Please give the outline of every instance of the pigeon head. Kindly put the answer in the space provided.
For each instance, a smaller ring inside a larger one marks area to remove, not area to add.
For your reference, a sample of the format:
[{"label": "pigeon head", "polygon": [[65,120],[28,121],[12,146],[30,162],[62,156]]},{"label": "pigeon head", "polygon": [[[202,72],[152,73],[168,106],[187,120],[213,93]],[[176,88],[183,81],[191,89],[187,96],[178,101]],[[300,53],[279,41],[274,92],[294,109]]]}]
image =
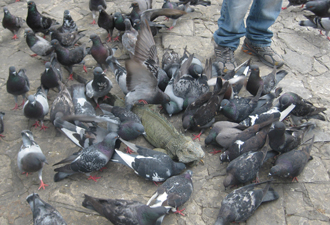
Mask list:
[{"label": "pigeon head", "polygon": [[27,4],[29,10],[32,9],[36,9],[36,5],[34,1],[28,1]]},{"label": "pigeon head", "polygon": [[224,98],[221,102],[220,110],[223,109],[225,109],[229,106],[230,102],[229,100],[225,99]]},{"label": "pigeon head", "polygon": [[9,69],[9,74],[14,75],[16,75],[16,73],[17,75],[16,70],[14,66],[10,66]]},{"label": "pigeon head", "polygon": [[131,27],[131,23],[129,19],[127,17],[124,21],[125,25],[125,27],[128,31]]},{"label": "pigeon head", "polygon": [[185,130],[187,130],[192,127],[193,119],[192,121],[193,117],[192,115],[187,115],[189,116],[186,116],[183,118],[182,125]]},{"label": "pigeon head", "polygon": [[199,78],[202,75],[203,71],[203,67],[200,65],[196,64],[192,64],[188,69],[188,73],[195,78]]},{"label": "pigeon head", "polygon": [[278,121],[274,123],[274,129],[278,130],[285,131],[286,127],[285,129],[285,124],[282,122]]},{"label": "pigeon head", "polygon": [[231,173],[227,174],[227,175],[223,181],[223,186],[224,184],[225,189],[230,186],[232,185],[236,185],[235,179],[232,173]]},{"label": "pigeon head", "polygon": [[286,164],[279,164],[281,165],[276,165],[271,168],[269,175],[273,176],[277,176],[286,177],[290,176],[290,172],[289,174],[287,167],[286,169],[284,165]]},{"label": "pigeon head", "polygon": [[4,7],[3,10],[4,14],[8,14],[9,12],[8,8],[6,7]]},{"label": "pigeon head", "polygon": [[69,10],[65,10],[64,13],[64,18],[66,16],[70,16],[70,11]]},{"label": "pigeon head", "polygon": [[191,179],[192,175],[193,175],[193,171],[189,170],[187,170],[187,172],[186,170],[184,174],[183,174],[186,179]]},{"label": "pigeon head", "polygon": [[53,39],[51,42],[51,45],[55,47],[58,46],[60,46],[60,44],[58,40],[57,39]]},{"label": "pigeon head", "polygon": [[32,29],[28,28],[26,30],[25,28],[24,36],[30,35],[34,35],[34,33]]},{"label": "pigeon head", "polygon": [[46,73],[48,71],[51,66],[51,63],[50,62],[46,62],[45,67]]},{"label": "pigeon head", "polygon": [[229,156],[227,151],[223,152],[219,157],[220,161],[222,162],[220,163],[225,162],[229,162],[230,160],[229,161]]},{"label": "pigeon head", "polygon": [[31,104],[35,104],[36,100],[35,101],[35,96],[34,95],[30,95],[29,97],[28,95],[28,100]]},{"label": "pigeon head", "polygon": [[32,140],[33,142],[34,138],[32,132],[29,130],[23,130],[22,132],[21,130],[21,135],[24,139],[24,137],[30,139],[28,140]]},{"label": "pigeon head", "polygon": [[180,111],[181,111],[178,106],[176,102],[171,101],[167,103],[163,105],[163,106],[168,114],[169,114],[170,117],[174,114]]},{"label": "pigeon head", "polygon": [[133,124],[132,128],[136,131],[141,134],[145,134],[145,130],[144,126],[140,123],[136,123],[134,124]]},{"label": "pigeon head", "polygon": [[104,74],[104,73],[101,67],[96,67],[93,72],[94,76],[99,76],[103,74]]},{"label": "pigeon head", "polygon": [[133,8],[139,8],[139,4],[137,2],[133,2],[130,7],[131,8],[135,9]]},{"label": "pigeon head", "polygon": [[294,99],[293,98],[289,93],[286,93],[282,95],[279,100],[281,110],[285,109],[286,108],[291,104],[294,103]]},{"label": "pigeon head", "polygon": [[123,18],[121,13],[120,12],[116,12],[114,15],[114,20],[118,20],[122,21]]}]

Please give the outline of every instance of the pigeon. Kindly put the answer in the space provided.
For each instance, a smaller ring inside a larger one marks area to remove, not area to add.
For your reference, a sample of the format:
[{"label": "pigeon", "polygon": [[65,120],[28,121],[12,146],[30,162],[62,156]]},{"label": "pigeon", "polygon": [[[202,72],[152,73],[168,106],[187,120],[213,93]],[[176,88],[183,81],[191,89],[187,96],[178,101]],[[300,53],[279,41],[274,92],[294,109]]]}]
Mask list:
[{"label": "pigeon", "polygon": [[61,86],[62,76],[61,72],[56,68],[56,64],[54,67],[51,62],[46,62],[45,66],[45,70],[41,75],[41,86],[46,90],[47,93],[49,89],[54,88],[56,87],[58,90],[59,92],[61,90]]},{"label": "pigeon", "polygon": [[307,119],[310,118],[315,118],[323,120],[325,120],[324,116],[320,115],[320,113],[325,111],[327,109],[323,107],[321,108],[315,107],[312,103],[302,98],[302,97],[295,93],[291,92],[287,92],[283,94],[282,94],[279,99],[279,109],[282,110],[286,109],[291,104],[295,105],[295,107],[290,114],[298,117],[302,117]]},{"label": "pigeon", "polygon": [[113,86],[111,81],[105,74],[101,68],[102,67],[96,67],[93,72],[94,78],[86,84],[86,96],[89,98],[93,98],[96,104],[97,104],[97,108],[99,107],[98,102],[98,98],[103,97],[107,98],[106,97],[106,94],[108,94],[112,88]]},{"label": "pigeon", "polygon": [[54,124],[55,119],[60,118],[64,116],[70,115],[74,114],[74,107],[70,92],[67,89],[64,84],[61,83],[61,90],[56,97],[53,102],[51,107],[50,114],[50,121]]},{"label": "pigeon", "polygon": [[107,57],[106,62],[114,74],[115,76],[115,78],[120,88],[125,95],[128,93],[126,82],[127,74],[126,68],[122,66],[114,56],[115,55],[111,55]]},{"label": "pigeon", "polygon": [[78,27],[74,20],[72,18],[69,10],[65,10],[63,16],[63,21],[62,26],[56,29],[61,33],[73,33],[78,31]]},{"label": "pigeon", "polygon": [[57,40],[59,41],[62,46],[67,47],[71,47],[77,43],[81,38],[85,36],[86,35],[81,33],[85,31],[86,30],[78,31],[73,31],[69,33],[67,32],[62,32],[54,27],[52,27],[48,30],[50,31],[51,39],[52,40],[56,39]]},{"label": "pigeon", "polygon": [[42,171],[44,164],[48,164],[47,160],[40,147],[34,140],[34,138],[32,132],[28,130],[23,130],[21,133],[23,143],[17,156],[17,164],[20,171],[20,172],[25,173],[38,172],[40,183],[38,190],[42,188],[44,189],[48,185],[43,182],[42,177]]},{"label": "pigeon", "polygon": [[269,146],[268,147],[268,142],[266,139],[266,142],[264,146],[260,151],[254,152],[250,151],[243,154],[238,157],[229,163],[226,169],[227,176],[225,178],[223,182],[224,187],[226,188],[230,186],[231,185],[237,185],[246,183],[253,180],[255,178],[257,182],[259,182],[258,175],[259,170],[261,167],[263,163],[267,153]]},{"label": "pigeon", "polygon": [[191,177],[193,173],[191,170],[186,170],[183,174],[171,177],[165,181],[162,185],[158,187],[156,191],[146,204],[150,205],[155,198],[154,204],[150,207],[162,206],[161,205],[172,207],[171,208],[173,212],[182,214],[181,212],[184,210],[178,210],[178,206],[179,207],[188,201],[193,191],[193,185]]},{"label": "pigeon", "polygon": [[205,139],[205,145],[213,144],[214,145],[218,145],[224,149],[230,148],[229,147],[238,134],[242,132],[242,130],[246,129],[246,126],[240,125],[240,124],[228,121],[218,121],[212,125],[212,128],[208,135]]},{"label": "pigeon", "polygon": [[35,34],[31,29],[27,28],[25,31],[26,42],[29,47],[35,54],[31,55],[33,57],[38,55],[41,56],[47,56],[51,54],[54,50],[54,47],[46,40],[45,39],[35,35]]},{"label": "pigeon", "polygon": [[293,127],[290,129],[286,129],[286,127],[284,123],[279,121],[274,123],[274,128],[270,131],[268,135],[269,137],[269,144],[272,150],[274,150],[280,153],[284,153],[292,150],[296,148],[300,145],[305,133],[311,128],[313,128],[314,124],[308,122],[297,127]]},{"label": "pigeon", "polygon": [[[165,8],[172,9],[176,9],[185,12],[185,13],[192,12],[195,10],[189,7],[190,3],[189,1],[185,3],[170,2],[170,0],[164,0],[164,2],[162,6],[162,9],[167,9]],[[178,18],[185,14],[180,14],[182,15],[170,15],[166,17],[169,18],[173,19],[173,21],[171,27],[170,26],[169,30],[173,29],[176,24]]]},{"label": "pigeon", "polygon": [[[15,107],[11,110],[15,110],[19,109],[19,107],[24,105],[25,103],[26,96],[25,95],[30,89],[30,85],[28,77],[26,75],[26,70],[21,68],[17,74],[16,70],[14,66],[10,66],[9,69],[9,74],[8,79],[6,83],[7,92],[10,94],[14,95],[15,101]],[[18,101],[17,97],[18,95],[22,95],[23,99],[22,105],[18,105]]]},{"label": "pigeon", "polygon": [[32,29],[34,33],[41,32],[45,35],[49,33],[49,29],[51,26],[59,24],[59,23],[55,21],[55,20],[48,17],[43,16],[38,12],[36,4],[32,1],[28,1],[27,3],[28,7],[28,12],[26,20],[27,25]]},{"label": "pigeon", "polygon": [[231,100],[224,99],[222,100],[220,109],[225,117],[226,115],[226,117],[234,122],[240,122],[247,118],[254,110],[257,106],[258,101],[261,95],[264,86],[260,86],[257,95],[251,99],[241,98],[229,99]]},{"label": "pigeon", "polygon": [[96,115],[95,110],[91,103],[88,101],[87,101],[85,93],[85,85],[83,84],[74,84],[70,86],[70,87],[72,95],[72,100],[75,111],[74,114],[77,115],[89,115],[94,116]]},{"label": "pigeon", "polygon": [[119,224],[123,224],[150,225],[161,225],[163,217],[167,214],[168,210],[163,206],[154,207],[150,207],[140,202],[136,201],[127,200],[121,199],[104,199],[96,198],[89,196],[85,194],[85,197],[82,206],[95,211],[109,220],[111,223],[119,225]]},{"label": "pigeon", "polygon": [[34,225],[54,224],[59,225],[66,225],[66,223],[63,218],[57,210],[52,206],[41,199],[38,194],[34,193],[29,195],[26,199],[30,206],[33,216]]},{"label": "pigeon", "polygon": [[9,30],[15,35],[11,38],[15,40],[18,39],[17,34],[19,30],[23,25],[23,21],[24,21],[22,18],[11,14],[8,9],[9,8],[5,7],[3,8],[4,14],[4,18],[3,16],[2,24],[4,28]]},{"label": "pigeon", "polygon": [[105,10],[102,5],[100,5],[98,6],[99,14],[98,21],[98,25],[100,28],[104,28],[107,32],[108,34],[107,39],[108,37],[107,42],[110,42],[112,38],[113,31],[115,26],[114,25],[114,18],[111,13],[109,16]]},{"label": "pigeon", "polygon": [[106,115],[110,112],[116,117],[120,118],[120,124],[117,132],[118,132],[119,137],[127,141],[133,140],[142,135],[146,134],[145,131],[144,127],[141,122],[140,118],[134,113],[132,111],[128,110],[125,108],[117,106],[111,106],[107,104],[100,104],[100,107],[103,113]]},{"label": "pigeon", "polygon": [[160,90],[157,85],[157,80],[149,70],[145,66],[133,59],[131,59],[125,62],[125,66],[127,71],[127,78],[126,80],[128,92],[125,98],[125,102],[126,108],[130,110],[133,106],[136,103],[140,100],[144,100],[149,104],[164,104],[170,101],[170,97]]},{"label": "pigeon", "polygon": [[309,160],[313,159],[313,158],[310,154],[314,143],[314,139],[315,135],[314,134],[312,138],[310,144],[300,149],[294,150],[284,153],[279,156],[275,162],[275,164],[271,169],[269,175],[274,176],[286,177],[290,177],[293,178],[292,183],[295,179],[298,183],[298,179],[297,176],[302,172],[306,165]]},{"label": "pigeon", "polygon": [[265,95],[271,92],[277,85],[288,73],[287,71],[283,70],[276,72],[276,67],[275,65],[273,71],[266,76],[260,77],[260,71],[258,66],[256,65],[251,65],[250,68],[251,72],[246,85],[246,89],[254,96],[257,94],[259,87],[263,85],[263,90],[261,95]]},{"label": "pigeon", "polygon": [[5,114],[4,112],[0,112],[0,138],[6,137],[2,134],[4,131],[4,125],[3,118]]},{"label": "pigeon", "polygon": [[168,77],[171,78],[176,74],[176,72],[180,67],[180,58],[179,53],[175,52],[172,48],[171,50],[170,45],[168,48],[164,49],[164,53],[162,59],[162,66],[163,70],[167,73]]},{"label": "pigeon", "polygon": [[136,174],[148,180],[156,182],[162,182],[166,180],[170,177],[175,175],[179,175],[186,167],[184,163],[179,162],[175,162],[166,154],[143,147],[142,147],[121,139],[122,142],[139,155],[131,155],[123,153],[117,150],[116,149],[111,161],[115,162],[120,163],[133,169]]},{"label": "pigeon", "polygon": [[188,2],[190,2],[190,5],[197,6],[195,5],[210,6],[211,4],[211,2],[206,0],[179,0],[180,3],[185,4]]},{"label": "pigeon", "polygon": [[[67,49],[60,44],[58,40],[55,39],[51,41],[51,45],[54,46],[55,52],[56,52],[58,61],[70,72],[69,80],[73,80],[73,75],[72,66],[75,64],[84,64],[83,58],[87,55],[87,51],[85,46],[80,46],[73,49]],[[83,69],[87,74],[87,71],[85,65],[83,65]]]},{"label": "pigeon", "polygon": [[124,48],[129,52],[130,56],[133,56],[134,54],[135,46],[137,39],[138,31],[137,31],[133,28],[131,23],[129,19],[127,17],[124,22],[125,24],[125,31],[122,37],[122,43]]},{"label": "pigeon", "polygon": [[[250,184],[234,190],[225,197],[222,201],[220,210],[216,221],[213,225],[228,225],[232,222],[245,222],[257,209],[261,203],[271,201],[277,200],[279,197],[278,193],[276,192],[270,187],[272,180],[254,184]],[[258,185],[266,183],[265,187],[261,189],[255,189]]]},{"label": "pigeon", "polygon": [[40,85],[37,90],[36,94],[28,96],[28,101],[24,103],[23,110],[24,116],[30,119],[35,119],[37,120],[35,124],[32,126],[36,127],[40,126],[38,120],[41,120],[41,129],[39,130],[45,130],[49,127],[45,126],[44,125],[43,120],[44,116],[48,114],[49,108],[47,97],[42,87]]},{"label": "pigeon", "polygon": [[105,0],[89,0],[89,7],[90,11],[92,11],[93,20],[91,24],[95,25],[96,23],[95,18],[96,16],[95,17],[95,12],[99,10],[98,6],[100,5],[105,9],[107,8],[107,4],[106,4]]},{"label": "pigeon", "polygon": [[128,17],[132,25],[133,24],[138,20],[141,20],[141,17],[142,11],[140,10],[138,2],[132,2],[130,8],[132,8],[132,11],[127,15],[126,16],[127,19]]},{"label": "pigeon", "polygon": [[[84,173],[87,175],[94,171],[100,170],[102,168],[108,163],[111,158],[113,154],[117,138],[118,140],[118,133],[108,133],[104,140],[98,143],[83,149],[79,152],[55,164],[53,166],[63,163],[69,163],[62,167],[54,169],[55,172],[57,172],[54,176],[54,181],[57,182],[77,172]],[[93,179],[95,181],[100,177],[90,176],[89,175],[89,179]]]},{"label": "pigeon", "polygon": [[[112,114],[102,115],[98,116],[88,115],[84,115],[71,115],[65,116],[60,120],[56,120],[54,125],[62,130],[64,133],[73,143],[82,148],[87,148],[92,145],[99,143],[104,140],[107,134],[112,133],[118,133],[118,128],[120,124],[120,120]],[[108,127],[104,128],[96,124],[101,123],[106,122]],[[67,121],[74,121],[75,125]],[[86,121],[87,125],[81,123]]]},{"label": "pigeon", "polygon": [[108,64],[106,62],[107,57],[111,55],[113,55],[112,49],[108,46],[107,45],[102,43],[100,38],[99,36],[95,34],[91,34],[90,37],[90,39],[93,43],[92,47],[90,49],[90,53],[92,56],[96,61],[100,67],[106,66],[107,68]]},{"label": "pigeon", "polygon": [[[113,15],[114,21],[114,26],[120,33],[121,31],[124,32],[125,30],[125,25],[124,21],[126,18],[127,17],[119,12],[115,12],[114,17]],[[118,41],[119,39],[119,35],[118,35],[113,41]]]},{"label": "pigeon", "polygon": [[305,4],[309,1],[311,0],[289,0],[289,4],[285,7],[280,8],[283,10],[284,10],[290,7],[291,6],[302,5],[301,8],[304,7],[304,3]]},{"label": "pigeon", "polygon": [[314,1],[310,1],[305,4],[305,8],[302,10],[307,10],[313,12],[316,16],[321,17],[330,17],[330,0],[316,0]]},{"label": "pigeon", "polygon": [[318,29],[319,29],[321,34],[322,30],[325,31],[325,35],[326,35],[328,40],[330,40],[330,37],[328,36],[330,29],[330,18],[328,17],[324,18],[313,15],[303,15],[309,20],[304,20],[299,22],[299,25],[302,26],[307,26],[312,27]]},{"label": "pigeon", "polygon": [[232,143],[227,150],[220,155],[220,161],[223,162],[227,161],[231,161],[246,152],[251,151],[257,151],[263,147],[265,143],[268,132],[269,132],[270,126],[272,123],[278,120],[278,117],[273,117],[275,118],[270,118],[266,121],[263,122],[259,124],[256,124],[246,129],[237,135],[233,142]]}]

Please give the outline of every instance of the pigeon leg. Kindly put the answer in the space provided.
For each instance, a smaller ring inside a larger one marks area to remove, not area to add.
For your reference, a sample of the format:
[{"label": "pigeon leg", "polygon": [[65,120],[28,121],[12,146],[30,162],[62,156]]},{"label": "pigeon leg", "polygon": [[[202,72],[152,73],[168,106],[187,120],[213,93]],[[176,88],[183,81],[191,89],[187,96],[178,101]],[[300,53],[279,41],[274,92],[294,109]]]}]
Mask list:
[{"label": "pigeon leg", "polygon": [[25,102],[25,99],[23,97],[23,101],[18,107],[24,106]]},{"label": "pigeon leg", "polygon": [[178,210],[178,207],[174,213],[177,214],[179,214],[183,216],[185,216],[182,212],[183,210],[184,212],[185,208],[181,210]]},{"label": "pigeon leg", "polygon": [[132,151],[127,145],[126,152],[126,153],[131,154],[135,152],[133,151]]},{"label": "pigeon leg", "polygon": [[174,26],[172,26],[167,29],[170,30],[174,28]]},{"label": "pigeon leg", "polygon": [[327,39],[330,41],[330,37],[328,35]]},{"label": "pigeon leg", "polygon": [[17,40],[18,38],[16,34],[12,37],[12,39]]},{"label": "pigeon leg", "polygon": [[68,80],[73,80],[73,74],[71,73],[68,78]]},{"label": "pigeon leg", "polygon": [[303,5],[299,8],[304,8],[304,4],[301,4]]},{"label": "pigeon leg", "polygon": [[85,65],[83,65],[83,69],[87,74],[87,69]]},{"label": "pigeon leg", "polygon": [[141,99],[137,102],[142,103],[144,103],[146,106],[148,104],[145,100]]},{"label": "pigeon leg", "polygon": [[218,150],[212,149],[214,150],[210,153],[213,155],[217,154],[218,153],[222,152],[222,150]]},{"label": "pigeon leg", "polygon": [[15,110],[19,109],[19,107],[17,103],[15,103],[15,107],[10,110]]},{"label": "pigeon leg", "polygon": [[92,19],[94,20],[90,23],[93,25],[97,24],[96,23],[95,19]]},{"label": "pigeon leg", "polygon": [[19,2],[21,0],[15,0],[15,2]]},{"label": "pigeon leg", "polygon": [[98,171],[103,172],[103,170],[107,169],[107,167],[103,167]]},{"label": "pigeon leg", "polygon": [[109,96],[105,95],[103,99],[104,100],[109,99],[107,98],[111,98]]},{"label": "pigeon leg", "polygon": [[280,9],[284,10],[288,8],[287,7],[283,7]]},{"label": "pigeon leg", "polygon": [[169,17],[165,17],[164,21],[169,21]]},{"label": "pigeon leg", "polygon": [[50,185],[45,184],[41,179],[40,181],[40,185],[38,189],[39,191],[42,187],[45,191],[45,187]]},{"label": "pigeon leg", "polygon": [[6,137],[4,135],[0,134],[0,137],[2,138]]},{"label": "pigeon leg", "polygon": [[292,181],[293,183],[296,179],[297,182],[299,182],[297,177],[293,177]]},{"label": "pigeon leg", "polygon": [[88,179],[88,180],[92,180],[96,182],[98,181],[96,180],[102,178],[100,177],[92,176],[90,175]]},{"label": "pigeon leg", "polygon": [[321,36],[322,35],[323,36],[322,30],[319,30]]},{"label": "pigeon leg", "polygon": [[110,34],[108,34],[107,39],[106,43],[107,42],[111,42],[112,36],[111,38]]},{"label": "pigeon leg", "polygon": [[33,54],[29,56],[33,57],[36,57],[38,55],[36,54]]},{"label": "pigeon leg", "polygon": [[38,120],[31,126],[35,127],[39,127],[40,125]]},{"label": "pigeon leg", "polygon": [[22,172],[22,174],[26,174],[26,177],[28,177],[28,172]]}]

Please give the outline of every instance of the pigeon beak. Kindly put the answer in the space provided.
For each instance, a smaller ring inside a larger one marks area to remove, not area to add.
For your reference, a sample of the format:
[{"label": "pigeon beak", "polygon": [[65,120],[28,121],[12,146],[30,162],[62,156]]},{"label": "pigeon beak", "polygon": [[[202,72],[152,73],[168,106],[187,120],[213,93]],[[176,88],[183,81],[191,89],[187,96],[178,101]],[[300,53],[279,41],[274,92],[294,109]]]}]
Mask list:
[{"label": "pigeon beak", "polygon": [[269,172],[268,177],[273,175],[270,173]]},{"label": "pigeon beak", "polygon": [[47,160],[43,163],[46,163],[48,166],[49,162],[48,164]]},{"label": "pigeon beak", "polygon": [[49,68],[46,68],[45,71],[48,72]]},{"label": "pigeon beak", "polygon": [[143,132],[142,135],[147,135],[147,133],[145,132]]}]

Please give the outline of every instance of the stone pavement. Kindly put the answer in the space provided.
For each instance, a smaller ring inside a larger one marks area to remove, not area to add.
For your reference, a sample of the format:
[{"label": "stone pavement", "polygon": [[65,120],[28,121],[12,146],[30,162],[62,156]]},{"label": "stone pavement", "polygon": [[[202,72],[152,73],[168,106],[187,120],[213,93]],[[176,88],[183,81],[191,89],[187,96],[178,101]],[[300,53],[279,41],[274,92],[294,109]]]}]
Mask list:
[{"label": "stone pavement", "polygon": [[[50,127],[46,132],[30,126],[35,122],[27,120],[21,111],[10,111],[14,104],[14,97],[6,92],[6,83],[9,67],[14,66],[18,69],[25,68],[31,84],[30,94],[34,93],[40,82],[40,75],[44,69],[43,59],[30,57],[31,52],[23,38],[24,28],[20,31],[18,40],[13,42],[11,32],[1,27],[0,46],[0,81],[1,105],[0,110],[6,113],[4,118],[5,128],[4,137],[0,142],[1,150],[0,161],[0,224],[14,224],[19,225],[32,224],[32,213],[25,199],[29,193],[36,192],[43,199],[58,209],[68,224],[88,225],[93,224],[110,224],[106,219],[81,206],[84,193],[97,197],[130,199],[146,202],[156,189],[154,184],[137,176],[129,169],[121,165],[110,163],[104,172],[96,172],[102,178],[95,182],[88,180],[84,175],[78,174],[57,183],[53,182],[54,171],[52,165],[79,149],[62,134],[58,134],[49,121],[45,124]],[[329,224],[330,212],[330,186],[329,181],[330,159],[330,134],[328,122],[316,121],[317,127],[314,131],[316,139],[312,152],[313,159],[298,178],[299,183],[291,183],[291,179],[276,179],[273,186],[280,196],[278,200],[261,206],[245,224]],[[286,65],[282,68],[290,72],[280,83],[285,91],[292,91],[311,101],[314,105],[330,108],[330,82],[328,81],[330,61],[330,42],[316,30],[299,26],[298,21],[305,19],[300,7],[292,7],[282,11],[277,21],[270,29],[274,31],[273,48],[284,57]],[[191,168],[193,172],[194,192],[190,199],[182,208],[186,208],[185,217],[175,214],[167,215],[163,224],[198,225],[213,224],[217,216],[222,200],[232,189],[224,190],[222,183],[224,176],[211,177],[214,173],[225,172],[226,164],[220,165],[218,155],[211,155],[212,146],[204,147],[204,139],[209,131],[201,137],[201,143],[205,152],[204,164],[199,163]],[[160,58],[165,47],[170,46],[182,54],[186,44],[189,52],[194,53],[204,62],[213,55],[212,34],[216,29],[222,1],[212,0],[211,7],[195,7],[196,11],[179,19],[176,27],[172,31],[163,30],[155,37]],[[106,31],[90,24],[92,15],[88,7],[88,0],[35,0],[39,11],[62,22],[63,11],[68,8],[80,29],[87,29],[81,43],[87,43],[91,33],[97,33],[105,41]],[[38,191],[39,181],[36,173],[27,177],[19,172],[16,160],[18,152],[22,142],[20,132],[25,129],[31,129],[37,142],[41,147],[49,163],[43,169],[43,181],[50,186]],[[27,14],[27,6],[25,1],[16,3],[12,0],[2,0],[0,7],[7,5],[11,13],[18,15],[25,19]],[[107,12],[123,11],[128,14],[131,1],[109,0]],[[90,80],[96,63],[90,55],[84,59],[88,68],[88,74],[84,73],[81,66],[74,67],[74,71]],[[271,165],[267,162],[261,169],[260,180],[265,180]],[[261,66],[262,75],[268,74],[272,70],[253,58],[253,62]],[[181,115],[169,119],[181,131]],[[250,57],[239,50],[235,54],[237,59],[242,62]],[[142,137],[134,142],[149,146]],[[116,85],[111,92],[123,96]],[[163,1],[157,0],[154,4],[154,8],[161,7]],[[55,97],[57,93],[50,91],[50,103]],[[107,72],[108,76],[115,82],[112,72]],[[77,81],[69,81],[69,86]],[[1,9],[0,18],[4,17]],[[289,2],[284,1],[283,7]],[[66,70],[64,77],[68,76]]]}]

